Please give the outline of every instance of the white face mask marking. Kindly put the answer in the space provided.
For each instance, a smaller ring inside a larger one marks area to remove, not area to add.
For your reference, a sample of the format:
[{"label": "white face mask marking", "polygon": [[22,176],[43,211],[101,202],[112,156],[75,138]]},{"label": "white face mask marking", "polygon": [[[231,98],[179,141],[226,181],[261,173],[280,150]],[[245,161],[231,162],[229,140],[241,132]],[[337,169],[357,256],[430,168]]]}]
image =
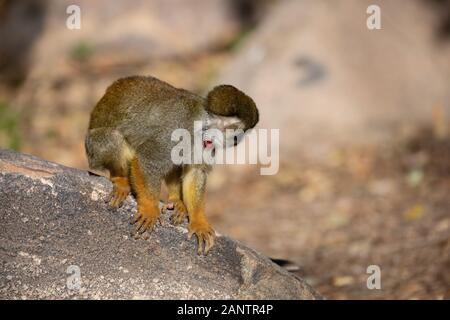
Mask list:
[{"label": "white face mask marking", "polygon": [[[234,146],[238,142],[242,140],[244,125],[238,117],[232,116],[233,117],[213,115],[209,114],[204,121],[202,139],[204,148],[214,148],[218,147],[225,148]],[[215,134],[210,134],[211,129],[219,130],[222,134],[221,135]]]}]

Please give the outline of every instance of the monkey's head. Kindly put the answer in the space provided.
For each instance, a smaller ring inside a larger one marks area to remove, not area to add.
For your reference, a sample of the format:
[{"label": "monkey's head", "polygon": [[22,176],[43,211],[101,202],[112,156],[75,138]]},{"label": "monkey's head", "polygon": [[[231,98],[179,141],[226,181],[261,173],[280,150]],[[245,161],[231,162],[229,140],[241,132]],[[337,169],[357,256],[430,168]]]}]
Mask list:
[{"label": "monkey's head", "polygon": [[220,85],[211,90],[208,94],[207,98],[206,109],[210,115],[208,127],[217,129],[221,131],[224,141],[217,141],[213,144],[218,144],[225,147],[229,147],[237,145],[243,138],[246,132],[254,127],[257,123],[259,119],[259,114],[256,105],[252,99],[244,93],[231,85]]}]

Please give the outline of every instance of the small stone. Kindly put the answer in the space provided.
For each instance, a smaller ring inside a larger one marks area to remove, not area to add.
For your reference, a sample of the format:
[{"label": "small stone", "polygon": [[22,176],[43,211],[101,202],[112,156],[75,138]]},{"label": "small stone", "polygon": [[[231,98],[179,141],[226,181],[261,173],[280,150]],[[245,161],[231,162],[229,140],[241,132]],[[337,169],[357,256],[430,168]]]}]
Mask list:
[{"label": "small stone", "polygon": [[99,197],[98,191],[97,193],[94,189],[94,191],[92,191],[91,195],[91,199],[94,201],[98,201]]}]

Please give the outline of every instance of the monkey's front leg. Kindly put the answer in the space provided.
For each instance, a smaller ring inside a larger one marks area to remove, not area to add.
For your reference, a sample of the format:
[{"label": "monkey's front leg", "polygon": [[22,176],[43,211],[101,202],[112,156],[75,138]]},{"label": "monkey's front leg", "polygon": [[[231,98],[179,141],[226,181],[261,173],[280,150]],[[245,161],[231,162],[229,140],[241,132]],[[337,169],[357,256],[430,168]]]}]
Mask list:
[{"label": "monkey's front leg", "polygon": [[191,166],[187,166],[185,169],[182,186],[183,200],[188,210],[189,222],[188,228],[189,232],[189,239],[195,234],[198,240],[198,254],[207,254],[211,247],[213,246],[215,237],[215,232],[207,220],[204,213],[204,196],[206,185],[207,174],[201,167]]},{"label": "monkey's front leg", "polygon": [[132,224],[136,224],[136,233],[142,233],[148,230],[152,230],[160,215],[159,204],[160,182],[155,176],[155,181],[147,181],[150,174],[144,174],[140,165],[138,158],[134,158],[131,162],[131,167],[130,172],[132,187],[136,195],[136,198],[138,211],[133,219]]}]

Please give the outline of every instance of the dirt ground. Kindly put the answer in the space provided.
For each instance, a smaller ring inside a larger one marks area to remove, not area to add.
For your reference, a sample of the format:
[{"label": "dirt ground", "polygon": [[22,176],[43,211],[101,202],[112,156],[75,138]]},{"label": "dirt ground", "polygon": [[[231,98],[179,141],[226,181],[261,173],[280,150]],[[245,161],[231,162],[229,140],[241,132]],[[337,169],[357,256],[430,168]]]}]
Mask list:
[{"label": "dirt ground", "polygon": [[[242,178],[231,177],[217,190],[213,191],[208,201],[213,220],[220,230],[257,248],[271,257],[291,260],[300,267],[298,273],[326,297],[333,299],[450,299],[450,219],[448,209],[450,205],[450,139],[436,140],[428,128],[416,132],[410,137],[379,148],[363,147],[351,147],[339,150],[330,155],[328,163],[314,163],[302,157],[294,163],[283,163],[277,176],[262,178],[254,168]],[[365,284],[369,276],[366,272],[369,265],[378,265],[381,270],[381,290],[369,290]]]}]

